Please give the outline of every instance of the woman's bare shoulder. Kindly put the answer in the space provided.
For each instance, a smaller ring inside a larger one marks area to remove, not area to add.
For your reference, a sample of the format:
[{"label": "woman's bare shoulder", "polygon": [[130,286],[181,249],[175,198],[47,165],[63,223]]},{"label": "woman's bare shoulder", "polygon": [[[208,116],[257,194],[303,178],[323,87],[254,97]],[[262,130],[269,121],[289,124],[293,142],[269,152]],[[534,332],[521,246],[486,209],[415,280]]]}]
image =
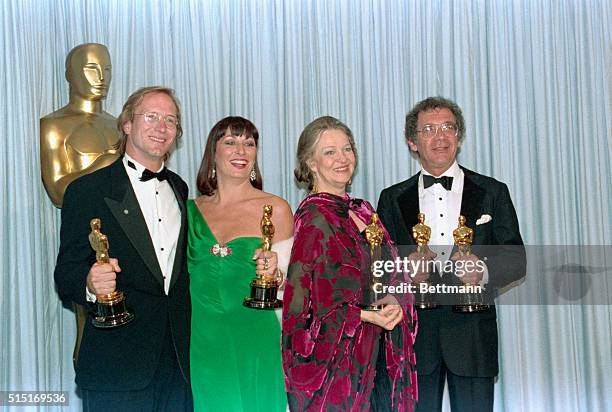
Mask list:
[{"label": "woman's bare shoulder", "polygon": [[292,214],[290,206],[286,200],[274,194],[266,192],[260,191],[259,195],[254,200],[263,207],[263,205],[269,204],[273,206],[273,213],[288,213]]},{"label": "woman's bare shoulder", "polygon": [[262,191],[262,195],[259,201],[261,207],[266,204],[270,204],[273,208],[272,219],[277,229],[278,240],[283,240],[292,236],[294,223],[293,214],[291,208],[286,200],[276,195]]}]

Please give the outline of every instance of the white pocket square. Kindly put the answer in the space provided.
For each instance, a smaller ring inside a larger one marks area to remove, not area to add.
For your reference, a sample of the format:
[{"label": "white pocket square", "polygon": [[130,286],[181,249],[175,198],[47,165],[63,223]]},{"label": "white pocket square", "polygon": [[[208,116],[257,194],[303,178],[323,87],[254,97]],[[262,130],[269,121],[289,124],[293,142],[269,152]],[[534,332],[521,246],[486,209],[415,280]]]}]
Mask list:
[{"label": "white pocket square", "polygon": [[481,225],[489,222],[493,219],[492,218],[491,216],[487,214],[483,214],[476,222],[476,225]]}]

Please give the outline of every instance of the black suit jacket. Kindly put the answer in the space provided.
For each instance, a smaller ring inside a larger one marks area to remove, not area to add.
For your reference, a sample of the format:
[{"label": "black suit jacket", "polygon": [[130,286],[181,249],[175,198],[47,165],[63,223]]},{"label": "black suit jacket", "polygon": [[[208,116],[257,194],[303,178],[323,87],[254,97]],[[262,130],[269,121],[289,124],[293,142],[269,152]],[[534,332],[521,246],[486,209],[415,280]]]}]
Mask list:
[{"label": "black suit jacket", "polygon": [[188,194],[187,184],[177,175],[169,171],[168,180],[176,196],[181,212],[181,224],[169,294],[165,295],[162,274],[144,218],[121,159],[111,165],[76,180],[66,190],[62,211],[61,240],[55,273],[56,286],[62,300],[86,305],[86,277],[91,266],[95,261],[95,254],[89,243],[90,220],[96,217],[101,219],[101,232],[108,236],[110,257],[117,258],[121,269],[117,276],[117,288],[125,293],[127,306],[135,311],[135,320],[129,324],[115,329],[95,329],[88,318],[85,326],[76,369],[76,382],[83,389],[106,391],[136,390],[146,387],[153,377],[169,329],[184,379],[189,380],[189,359],[190,313],[189,283],[186,260],[186,215],[185,204]]},{"label": "black suit jacket", "polygon": [[[495,290],[524,277],[526,266],[525,253],[515,210],[506,185],[494,179],[463,168],[464,184],[460,213],[466,217],[466,225],[474,230],[473,253],[480,257],[486,254],[489,279],[486,289],[488,294],[494,294]],[[496,314],[494,305],[488,312],[465,314],[453,313],[451,306],[443,306],[437,309],[419,311],[419,324],[415,348],[417,359],[417,370],[419,374],[430,374],[442,360],[453,373],[463,376],[492,377],[498,374],[498,344]],[[419,212],[418,181],[419,173],[407,180],[383,190],[379,198],[378,211],[381,220],[398,246],[415,244],[412,234],[412,227],[418,223],[417,216]],[[485,213],[493,218],[490,222],[476,226],[476,221]],[[426,225],[433,219],[426,217]]]}]

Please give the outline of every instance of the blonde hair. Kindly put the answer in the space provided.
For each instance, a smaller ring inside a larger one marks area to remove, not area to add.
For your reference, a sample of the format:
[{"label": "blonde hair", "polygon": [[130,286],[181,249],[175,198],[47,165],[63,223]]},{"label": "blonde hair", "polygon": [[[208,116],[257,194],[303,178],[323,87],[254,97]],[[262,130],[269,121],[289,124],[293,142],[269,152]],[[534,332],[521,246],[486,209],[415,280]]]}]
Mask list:
[{"label": "blonde hair", "polygon": [[357,153],[353,134],[348,126],[336,118],[329,116],[324,116],[316,119],[307,125],[302,132],[299,138],[297,150],[297,165],[294,171],[294,175],[298,183],[306,185],[308,190],[312,190],[314,185],[314,176],[310,168],[307,163],[313,157],[316,146],[321,136],[325,131],[332,130],[339,130],[346,134],[354,154],[355,158],[355,167],[357,164]]}]

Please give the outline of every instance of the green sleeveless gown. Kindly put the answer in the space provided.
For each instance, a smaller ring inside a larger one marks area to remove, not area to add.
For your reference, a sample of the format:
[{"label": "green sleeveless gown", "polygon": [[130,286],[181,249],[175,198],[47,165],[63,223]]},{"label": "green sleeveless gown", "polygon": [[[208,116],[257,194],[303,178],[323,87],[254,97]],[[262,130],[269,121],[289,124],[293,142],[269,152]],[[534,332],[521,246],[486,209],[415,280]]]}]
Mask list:
[{"label": "green sleeveless gown", "polygon": [[286,411],[287,401],[281,359],[280,337],[281,333],[279,322],[274,311],[249,309],[242,305],[243,299],[250,294],[250,282],[255,275],[254,250],[261,246],[261,239],[256,237],[239,237],[226,243],[232,254],[226,256],[215,255],[211,250],[218,243],[193,200],[189,200],[187,205],[189,225],[187,250],[192,308],[190,356],[191,380],[195,411]]}]

